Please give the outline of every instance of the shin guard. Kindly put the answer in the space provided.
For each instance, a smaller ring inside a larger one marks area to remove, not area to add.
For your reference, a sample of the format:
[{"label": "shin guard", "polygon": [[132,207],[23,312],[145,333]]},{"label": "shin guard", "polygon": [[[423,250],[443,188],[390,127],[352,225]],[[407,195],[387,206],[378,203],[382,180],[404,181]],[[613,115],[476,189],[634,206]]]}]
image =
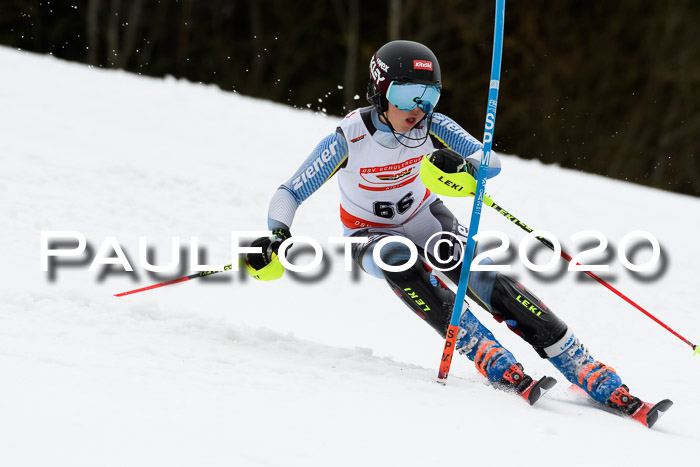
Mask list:
[{"label": "shin guard", "polygon": [[[440,279],[431,273],[431,268],[419,260],[414,266],[405,271],[399,272],[384,271],[385,278],[394,291],[417,315],[423,319],[444,338],[449,324],[454,303],[455,295]],[[478,370],[492,382],[500,381],[507,369],[516,363],[514,356],[499,343],[488,329],[482,325],[468,309],[463,310],[460,320],[460,330],[456,344],[456,350],[474,362]]]},{"label": "shin guard", "polygon": [[496,320],[505,321],[509,328],[534,347],[541,357],[546,358],[541,349],[560,339],[567,332],[567,325],[559,318],[536,296],[522,285],[504,274],[498,274],[491,297],[491,312]]},{"label": "shin guard", "polygon": [[415,314],[424,320],[443,337],[445,337],[450,320],[455,297],[444,283],[431,274],[429,266],[419,260],[409,269],[399,272],[383,271],[384,277],[393,290]]}]

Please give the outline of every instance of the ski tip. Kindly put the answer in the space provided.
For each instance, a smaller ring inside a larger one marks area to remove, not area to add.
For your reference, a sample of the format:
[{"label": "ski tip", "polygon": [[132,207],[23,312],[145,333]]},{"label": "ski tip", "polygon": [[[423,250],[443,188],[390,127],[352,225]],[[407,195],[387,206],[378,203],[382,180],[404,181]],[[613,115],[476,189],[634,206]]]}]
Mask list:
[{"label": "ski tip", "polygon": [[536,382],[522,394],[526,399],[530,405],[533,405],[547,392],[558,382],[554,377],[545,376]]},{"label": "ski tip", "polygon": [[699,355],[700,355],[700,347],[698,345],[694,345],[693,348],[694,352],[693,353],[694,356]]},{"label": "ski tip", "polygon": [[645,423],[648,428],[652,428],[653,426],[664,413],[670,409],[673,404],[673,402],[667,399],[666,399],[659,402],[650,409],[646,416],[646,423]]},{"label": "ski tip", "polygon": [[553,386],[557,384],[557,380],[552,377],[546,376],[540,380],[540,387],[547,390],[551,389]]}]

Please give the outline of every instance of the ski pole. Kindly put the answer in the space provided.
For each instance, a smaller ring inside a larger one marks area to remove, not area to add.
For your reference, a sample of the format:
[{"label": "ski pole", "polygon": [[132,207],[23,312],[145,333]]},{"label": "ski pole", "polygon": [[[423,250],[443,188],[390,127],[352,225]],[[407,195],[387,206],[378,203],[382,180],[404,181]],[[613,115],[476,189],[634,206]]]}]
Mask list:
[{"label": "ski pole", "polygon": [[232,269],[233,265],[226,265],[223,270],[219,271],[204,271],[187,276],[172,280],[136,289],[113,295],[116,297],[120,297],[145,291],[190,280],[199,278],[207,276]]},{"label": "ski pole", "polygon": [[[691,347],[696,355],[700,354],[700,348],[675,331],[642,307],[621,292],[613,286],[592,272],[590,271],[583,271],[591,277],[651,319]],[[484,202],[513,223],[529,233],[534,230],[528,226],[500,206],[487,196]],[[538,240],[552,250],[554,250],[553,244],[548,240],[542,237],[537,237]],[[562,250],[560,255],[569,262],[572,262],[572,257]]]},{"label": "ski pole", "polygon": [[[489,168],[497,105],[500,77],[505,7],[505,0],[496,0],[496,7],[491,74],[483,143],[483,150],[476,187],[476,194],[469,227],[466,250],[463,258],[473,258],[475,247],[474,237],[478,232],[480,217],[485,194],[486,174]],[[470,271],[471,262],[466,260],[462,262],[459,282],[454,305],[442,355],[437,382],[445,385],[447,380],[459,330],[459,322],[461,317]]]}]

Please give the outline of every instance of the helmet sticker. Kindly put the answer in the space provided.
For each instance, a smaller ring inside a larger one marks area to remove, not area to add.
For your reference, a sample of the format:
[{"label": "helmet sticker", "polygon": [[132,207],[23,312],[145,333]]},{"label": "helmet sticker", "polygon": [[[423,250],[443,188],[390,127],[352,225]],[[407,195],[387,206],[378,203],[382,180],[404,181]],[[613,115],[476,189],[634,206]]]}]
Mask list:
[{"label": "helmet sticker", "polygon": [[433,64],[431,61],[425,60],[414,60],[414,69],[423,69],[432,71],[433,69]]},{"label": "helmet sticker", "polygon": [[377,57],[376,59],[377,63],[382,70],[386,73],[387,73],[389,69],[389,65],[388,65],[382,61],[382,60]]},{"label": "helmet sticker", "polygon": [[375,53],[370,62],[370,74],[374,81],[378,85],[386,79],[385,75],[388,71],[389,67],[387,64],[377,57]]}]

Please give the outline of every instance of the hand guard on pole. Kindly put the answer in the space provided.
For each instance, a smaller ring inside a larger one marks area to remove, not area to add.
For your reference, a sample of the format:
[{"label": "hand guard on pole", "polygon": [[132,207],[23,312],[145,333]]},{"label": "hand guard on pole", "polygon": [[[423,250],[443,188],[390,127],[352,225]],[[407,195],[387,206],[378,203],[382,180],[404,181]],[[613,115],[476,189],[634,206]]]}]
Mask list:
[{"label": "hand guard on pole", "polygon": [[[464,197],[475,196],[477,181],[473,176],[479,172],[470,162],[451,149],[441,149],[423,158],[420,168],[420,177],[427,188],[432,192],[441,196],[458,197]],[[485,202],[489,203],[491,199],[485,195]]]},{"label": "hand guard on pole", "polygon": [[428,156],[428,159],[432,164],[443,172],[450,174],[455,173],[465,172],[474,177],[477,171],[470,161],[467,160],[455,151],[449,148],[446,148],[437,150]]}]

